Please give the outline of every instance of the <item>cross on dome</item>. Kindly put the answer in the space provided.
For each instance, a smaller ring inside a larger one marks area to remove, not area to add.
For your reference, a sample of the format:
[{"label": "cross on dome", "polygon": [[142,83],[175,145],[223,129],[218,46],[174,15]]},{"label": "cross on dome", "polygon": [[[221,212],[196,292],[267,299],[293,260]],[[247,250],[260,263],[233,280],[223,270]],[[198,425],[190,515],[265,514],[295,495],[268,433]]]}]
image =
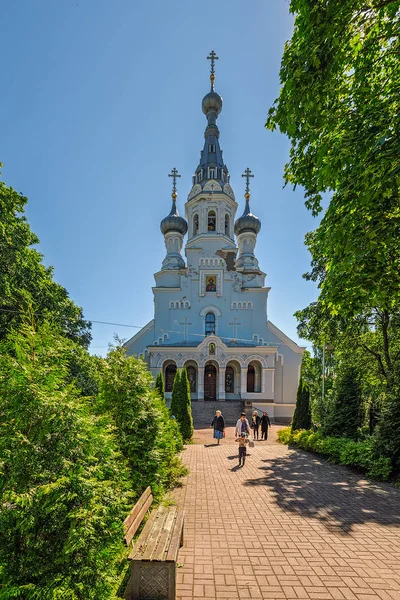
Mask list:
[{"label": "cross on dome", "polygon": [[207,59],[211,61],[210,79],[212,85],[212,89],[214,88],[215,72],[215,60],[218,60],[219,58],[216,54],[214,50],[213,49],[208,57],[207,55]]},{"label": "cross on dome", "polygon": [[246,183],[245,196],[247,199],[247,196],[250,197],[250,188],[249,186],[250,182],[250,178],[254,178],[254,176],[251,172],[251,169],[247,168],[243,174],[241,176],[246,178]]},{"label": "cross on dome", "polygon": [[173,182],[172,197],[175,198],[176,198],[177,195],[176,190],[176,179],[181,177],[181,176],[178,172],[178,170],[174,167],[168,175],[168,176],[173,178]]}]

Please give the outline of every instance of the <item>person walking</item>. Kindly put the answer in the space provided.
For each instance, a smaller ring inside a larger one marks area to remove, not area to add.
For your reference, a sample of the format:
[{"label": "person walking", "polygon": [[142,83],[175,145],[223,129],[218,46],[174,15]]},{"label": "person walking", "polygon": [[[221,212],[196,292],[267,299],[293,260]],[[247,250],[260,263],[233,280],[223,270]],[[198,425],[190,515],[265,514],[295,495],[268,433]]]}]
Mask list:
[{"label": "person walking", "polygon": [[242,412],[240,417],[236,424],[235,431],[235,437],[238,438],[240,437],[243,432],[247,435],[251,434],[250,433],[250,426],[248,421],[244,412]]},{"label": "person walking", "polygon": [[264,411],[262,416],[261,419],[261,440],[265,440],[265,442],[268,438],[268,427],[271,427],[271,423],[269,418],[267,414],[268,413]]},{"label": "person walking", "polygon": [[220,442],[220,439],[224,438],[225,422],[220,410],[216,410],[216,413],[210,426],[214,428],[214,436],[213,434],[214,439],[217,439],[217,443],[219,446]]},{"label": "person walking", "polygon": [[242,432],[240,436],[235,441],[239,443],[239,467],[244,466],[246,457],[247,451],[246,445],[249,443],[249,439],[247,437],[245,432]]},{"label": "person walking", "polygon": [[259,416],[257,411],[255,410],[253,413],[252,420],[252,424],[251,426],[253,430],[253,440],[259,439],[259,428],[261,420]]}]

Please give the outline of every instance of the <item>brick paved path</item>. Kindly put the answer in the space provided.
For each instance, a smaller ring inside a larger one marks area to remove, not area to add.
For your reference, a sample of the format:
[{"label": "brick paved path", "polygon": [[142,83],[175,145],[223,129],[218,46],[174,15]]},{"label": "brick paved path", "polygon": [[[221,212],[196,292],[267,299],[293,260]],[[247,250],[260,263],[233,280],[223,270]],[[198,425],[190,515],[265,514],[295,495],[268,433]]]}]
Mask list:
[{"label": "brick paved path", "polygon": [[195,598],[236,600],[240,598],[299,599],[400,600],[400,491],[385,485],[369,483],[345,468],[333,465],[302,451],[294,451],[273,441],[261,442],[249,452],[245,467],[237,470],[237,450],[231,430],[220,447],[203,445],[212,443],[211,432],[196,432],[199,443],[187,447],[183,457],[191,471],[183,487],[174,493],[178,503],[185,511],[185,543],[179,554],[181,566],[178,570],[178,598],[190,600]]}]

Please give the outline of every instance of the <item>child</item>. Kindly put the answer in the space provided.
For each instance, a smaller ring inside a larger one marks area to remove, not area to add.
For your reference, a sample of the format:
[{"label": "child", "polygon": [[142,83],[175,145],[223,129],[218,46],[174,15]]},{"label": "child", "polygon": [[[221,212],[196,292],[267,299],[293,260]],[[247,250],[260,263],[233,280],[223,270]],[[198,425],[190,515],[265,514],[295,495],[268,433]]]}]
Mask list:
[{"label": "child", "polygon": [[239,443],[239,466],[244,466],[247,450],[246,446],[249,442],[245,432],[242,432],[240,437],[235,440]]}]

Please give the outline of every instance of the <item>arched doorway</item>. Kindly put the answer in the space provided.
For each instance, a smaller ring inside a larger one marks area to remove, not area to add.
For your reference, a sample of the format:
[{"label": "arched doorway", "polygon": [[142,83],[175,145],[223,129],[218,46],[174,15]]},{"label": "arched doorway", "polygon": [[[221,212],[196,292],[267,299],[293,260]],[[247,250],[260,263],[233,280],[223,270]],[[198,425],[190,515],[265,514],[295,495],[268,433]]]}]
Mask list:
[{"label": "arched doorway", "polygon": [[169,363],[165,368],[165,373],[164,377],[165,383],[165,392],[169,393],[172,392],[174,380],[176,373],[177,369],[176,364],[172,363]]},{"label": "arched doorway", "polygon": [[216,400],[217,380],[217,370],[214,364],[209,363],[205,366],[204,375],[204,400]]}]

